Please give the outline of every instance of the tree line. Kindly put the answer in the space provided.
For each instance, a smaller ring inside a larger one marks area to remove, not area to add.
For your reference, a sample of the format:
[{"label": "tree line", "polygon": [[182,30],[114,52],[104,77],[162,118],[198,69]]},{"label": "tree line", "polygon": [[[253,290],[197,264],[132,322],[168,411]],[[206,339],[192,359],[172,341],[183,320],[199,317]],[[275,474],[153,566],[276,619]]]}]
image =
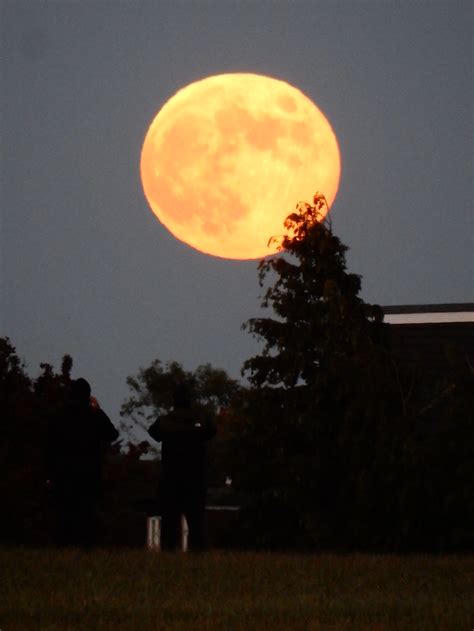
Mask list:
[{"label": "tree line", "polygon": [[[221,488],[229,478],[241,506],[236,545],[269,549],[413,551],[461,551],[474,549],[474,378],[469,359],[460,353],[448,357],[446,374],[435,379],[412,367],[401,366],[391,349],[389,325],[384,323],[382,309],[361,299],[361,277],[346,270],[346,247],[333,232],[323,197],[317,193],[312,202],[299,204],[285,222],[287,233],[279,242],[281,254],[261,260],[258,269],[264,307],[273,313],[268,317],[252,318],[242,326],[262,343],[262,350],[243,364],[241,383],[208,363],[188,372],[179,362],[162,363],[159,358],[127,380],[130,394],[121,407],[122,435],[138,424],[146,430],[156,417],[170,409],[173,384],[184,381],[195,392],[198,404],[216,419],[219,430],[211,455],[211,484]],[[48,419],[60,403],[71,374],[72,360],[67,354],[58,373],[48,364],[42,364],[39,378],[31,380],[8,338],[0,339],[0,400],[2,408],[0,459],[5,472],[2,503],[13,517],[0,528],[3,538],[8,539],[8,522],[17,533],[34,531],[34,507],[41,501],[40,477],[31,474],[41,470],[41,444]],[[146,440],[139,446],[130,445],[119,470],[123,480],[128,470],[139,467],[138,458],[147,453],[158,457]]]}]

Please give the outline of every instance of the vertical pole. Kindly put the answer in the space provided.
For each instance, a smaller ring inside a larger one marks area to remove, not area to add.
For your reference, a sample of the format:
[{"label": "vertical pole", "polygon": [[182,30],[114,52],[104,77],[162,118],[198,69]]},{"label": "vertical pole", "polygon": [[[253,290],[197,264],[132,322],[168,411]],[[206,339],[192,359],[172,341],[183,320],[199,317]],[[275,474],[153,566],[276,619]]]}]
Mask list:
[{"label": "vertical pole", "polygon": [[181,550],[185,553],[188,549],[188,540],[189,530],[188,526],[187,521],[184,515],[181,515]]},{"label": "vertical pole", "polygon": [[147,547],[154,550],[159,551],[161,546],[161,517],[157,516],[151,516],[147,518]]}]

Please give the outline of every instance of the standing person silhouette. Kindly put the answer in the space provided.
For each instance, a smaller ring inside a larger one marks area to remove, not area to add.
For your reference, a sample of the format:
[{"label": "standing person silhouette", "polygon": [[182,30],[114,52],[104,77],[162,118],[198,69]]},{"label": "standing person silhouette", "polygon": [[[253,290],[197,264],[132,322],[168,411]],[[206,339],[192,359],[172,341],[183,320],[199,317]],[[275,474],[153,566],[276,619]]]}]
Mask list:
[{"label": "standing person silhouette", "polygon": [[185,516],[189,529],[189,544],[191,550],[202,550],[206,547],[205,530],[205,506],[207,486],[206,471],[206,442],[216,434],[216,427],[213,421],[202,411],[195,406],[190,388],[183,382],[176,386],[173,395],[173,410],[156,420],[148,431],[153,438],[162,444],[162,464],[160,486],[160,495],[162,522],[162,543],[164,549],[176,549],[179,541],[181,515]]},{"label": "standing person silhouette", "polygon": [[118,433],[108,417],[100,408],[96,399],[92,397],[89,383],[83,378],[72,381],[63,409],[50,423],[47,445],[46,460],[49,479],[47,483],[52,493],[57,512],[58,524],[57,540],[60,545],[76,545],[91,546],[97,542],[97,517],[98,505],[103,493],[102,484],[102,472],[106,446],[118,437]]}]

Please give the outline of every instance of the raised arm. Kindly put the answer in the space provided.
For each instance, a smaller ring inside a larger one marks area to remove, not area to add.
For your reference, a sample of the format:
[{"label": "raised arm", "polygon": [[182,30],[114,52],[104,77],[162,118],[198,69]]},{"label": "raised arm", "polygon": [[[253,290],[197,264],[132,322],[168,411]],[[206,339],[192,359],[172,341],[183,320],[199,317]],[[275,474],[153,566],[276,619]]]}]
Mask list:
[{"label": "raised arm", "polygon": [[148,429],[148,432],[152,438],[158,442],[161,442],[163,438],[161,426],[161,419],[157,419]]},{"label": "raised arm", "polygon": [[119,437],[119,433],[112,423],[109,418],[102,409],[96,409],[95,413],[98,417],[98,421],[100,425],[100,429],[101,437],[104,442],[111,442],[115,441]]}]

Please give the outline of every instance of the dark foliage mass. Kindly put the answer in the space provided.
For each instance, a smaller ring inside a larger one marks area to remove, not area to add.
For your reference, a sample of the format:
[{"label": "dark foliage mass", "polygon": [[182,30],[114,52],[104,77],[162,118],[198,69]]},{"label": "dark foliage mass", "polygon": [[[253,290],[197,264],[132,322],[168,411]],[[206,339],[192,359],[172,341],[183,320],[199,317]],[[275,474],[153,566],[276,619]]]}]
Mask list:
[{"label": "dark foliage mass", "polygon": [[366,303],[360,298],[361,278],[347,271],[345,259],[347,248],[333,233],[329,221],[323,218],[325,199],[317,194],[313,204],[300,204],[285,224],[289,234],[281,240],[282,253],[259,264],[261,286],[270,277],[274,281],[264,294],[262,306],[273,309],[274,317],[250,319],[245,327],[264,344],[261,354],[247,360],[243,366],[252,386],[242,410],[242,422],[235,437],[233,457],[236,479],[248,499],[243,518],[248,541],[267,547],[408,550],[450,550],[474,547],[473,370],[461,355],[441,379],[428,381],[420,374],[401,368],[390,350],[389,326],[383,323],[381,308]]},{"label": "dark foliage mass", "polygon": [[44,363],[40,365],[41,373],[36,379],[31,379],[28,375],[24,364],[17,355],[16,350],[8,338],[0,338],[0,465],[2,473],[0,480],[0,498],[2,509],[2,518],[0,522],[0,541],[5,542],[14,542],[19,543],[43,541],[46,531],[51,527],[47,509],[49,500],[45,483],[46,478],[45,463],[45,442],[49,420],[58,410],[62,404],[65,390],[70,381],[70,373],[72,366],[72,358],[66,354],[63,358],[60,372],[56,373],[50,364]]}]

